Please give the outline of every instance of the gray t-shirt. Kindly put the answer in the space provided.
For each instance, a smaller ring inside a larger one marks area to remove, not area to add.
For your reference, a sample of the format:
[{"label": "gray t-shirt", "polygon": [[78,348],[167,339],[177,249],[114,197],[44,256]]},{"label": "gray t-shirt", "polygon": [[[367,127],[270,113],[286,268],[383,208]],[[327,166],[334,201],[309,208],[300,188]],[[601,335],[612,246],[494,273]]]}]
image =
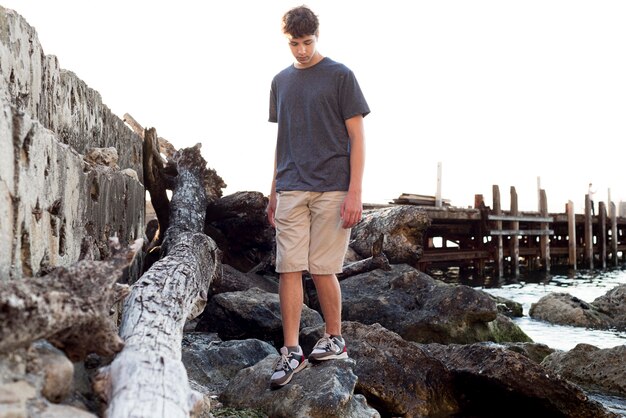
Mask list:
[{"label": "gray t-shirt", "polygon": [[362,92],[352,71],[344,65],[325,57],[314,66],[304,69],[298,69],[292,65],[276,75],[272,81],[270,99],[269,122],[278,122],[276,191],[348,191],[350,179],[350,145],[345,120],[360,114],[366,116],[370,111]]}]

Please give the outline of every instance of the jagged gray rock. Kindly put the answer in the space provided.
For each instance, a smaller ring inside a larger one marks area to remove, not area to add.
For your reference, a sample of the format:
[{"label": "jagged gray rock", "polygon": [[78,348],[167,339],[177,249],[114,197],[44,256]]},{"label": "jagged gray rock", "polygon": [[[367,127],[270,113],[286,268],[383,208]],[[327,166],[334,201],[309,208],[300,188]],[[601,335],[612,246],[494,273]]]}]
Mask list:
[{"label": "jagged gray rock", "polygon": [[351,230],[350,246],[362,258],[372,257],[372,246],[382,233],[385,237],[382,250],[392,264],[406,263],[411,265],[415,265],[423,253],[422,238],[431,221],[426,213],[420,207],[408,205],[402,205],[363,211],[362,221]]},{"label": "jagged gray rock", "polygon": [[[107,255],[106,239],[115,234],[124,245],[143,236],[145,195],[143,185],[141,140],[103,105],[100,95],[71,73],[60,69],[56,57],[44,55],[35,30],[18,13],[0,6],[0,130],[0,211],[0,267],[0,280],[43,275],[55,266],[68,266],[82,258],[104,259]],[[136,172],[134,178],[115,169],[84,161],[83,156],[89,149],[115,147],[119,152],[118,166]]]},{"label": "jagged gray rock", "polygon": [[612,326],[612,318],[604,312],[601,311],[593,305],[569,294],[560,293],[550,293],[531,305],[529,312],[530,317],[556,324],[601,329],[606,329]]},{"label": "jagged gray rock", "polygon": [[[221,293],[212,297],[209,301],[195,331],[210,332],[217,332],[223,340],[255,338],[270,342],[276,347],[281,347],[283,342],[282,325],[278,294],[269,293],[257,288],[252,288],[245,291]],[[323,324],[322,317],[318,312],[303,305],[301,321],[302,327],[306,327]]]},{"label": "jagged gray rock", "polygon": [[379,413],[368,405],[363,395],[353,393],[358,378],[354,372],[355,360],[349,359],[322,363],[307,367],[294,376],[289,384],[277,390],[270,390],[269,379],[274,364],[280,356],[270,355],[255,365],[242,370],[232,379],[220,398],[224,405],[239,408],[253,408],[261,410],[272,418],[327,418],[331,417],[354,418],[370,418],[380,417]]},{"label": "jagged gray rock", "polygon": [[435,342],[444,343],[469,343],[481,341],[532,341],[510,319],[498,314],[495,301],[484,292],[461,285],[451,285],[437,280],[407,265],[394,265],[390,271],[378,270],[350,277],[342,281],[343,308],[342,319],[348,321],[356,321],[368,324],[378,323],[402,336],[405,340],[427,343]]},{"label": "jagged gray rock", "polygon": [[136,171],[142,182],[142,144],[140,138],[118,117],[104,104],[99,93],[91,88],[74,73],[60,68],[58,60],[55,56],[45,55],[34,28],[29,25],[24,18],[14,11],[0,6],[0,20],[2,24],[0,42],[0,97],[13,106],[17,111],[26,113],[30,118],[38,121],[46,128],[55,133],[61,143],[66,144],[81,154],[85,154],[91,148],[115,147],[119,153],[119,165],[122,169],[130,168]]},{"label": "jagged gray rock", "polygon": [[[373,406],[384,416],[421,417],[450,416],[460,412],[460,408],[453,390],[452,376],[442,362],[432,356],[419,345],[407,341],[395,333],[386,329],[379,324],[364,325],[357,322],[343,321],[342,326],[342,334],[347,341],[350,358],[355,359],[354,373],[359,377],[355,390],[365,395],[369,403]],[[324,327],[315,327],[302,329],[301,338],[304,351],[309,353],[317,340],[324,332]]]},{"label": "jagged gray rock", "polygon": [[589,390],[615,394],[623,397],[626,396],[626,345],[603,349],[587,344],[579,344],[569,351],[555,351],[544,359],[541,365],[548,370]]},{"label": "jagged gray rock", "polygon": [[270,355],[277,355],[278,351],[271,344],[255,339],[222,341],[216,334],[198,333],[188,333],[182,339],[183,348],[182,361],[186,368],[192,388],[204,394],[217,395],[221,394],[232,378],[242,369],[252,366]]},{"label": "jagged gray rock", "polygon": [[605,294],[595,299],[591,304],[599,310],[611,317],[611,327],[620,330],[626,330],[626,284],[622,284],[610,290]]},{"label": "jagged gray rock", "polygon": [[580,417],[591,418],[617,418],[616,414],[607,410],[599,403],[591,399],[577,386],[554,374],[547,373],[544,368],[524,356],[499,345],[490,343],[477,343],[465,345],[452,344],[448,345],[430,344],[421,346],[433,356],[441,361],[452,373],[457,397],[465,414],[469,416],[511,416],[520,417],[543,416],[570,418]]},{"label": "jagged gray rock", "polygon": [[244,291],[255,287],[271,293],[278,293],[278,281],[259,274],[251,273],[244,273],[226,264],[223,264],[220,274],[215,278],[211,284],[210,293],[214,295],[222,293],[237,291]]}]

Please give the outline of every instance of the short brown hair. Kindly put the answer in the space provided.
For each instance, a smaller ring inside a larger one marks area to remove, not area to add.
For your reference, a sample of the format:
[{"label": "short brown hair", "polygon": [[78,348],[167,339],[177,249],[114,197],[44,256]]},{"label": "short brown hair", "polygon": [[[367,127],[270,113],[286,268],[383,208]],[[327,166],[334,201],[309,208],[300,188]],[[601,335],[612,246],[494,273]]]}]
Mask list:
[{"label": "short brown hair", "polygon": [[285,35],[289,35],[294,38],[299,38],[311,35],[317,35],[319,26],[318,17],[306,6],[302,5],[294,8],[285,13],[282,19],[282,30]]}]

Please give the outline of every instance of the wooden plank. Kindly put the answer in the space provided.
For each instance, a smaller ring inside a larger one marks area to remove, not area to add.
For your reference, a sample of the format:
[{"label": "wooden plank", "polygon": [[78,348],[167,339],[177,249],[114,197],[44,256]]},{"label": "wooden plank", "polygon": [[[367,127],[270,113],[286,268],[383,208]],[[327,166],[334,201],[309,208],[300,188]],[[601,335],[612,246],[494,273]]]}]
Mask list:
[{"label": "wooden plank", "polygon": [[488,215],[489,220],[509,221],[528,222],[553,222],[555,218],[546,216],[547,217],[539,216],[536,217],[532,216],[526,216],[504,215]]},{"label": "wooden plank", "polygon": [[533,230],[491,230],[489,233],[494,236],[515,236],[513,235],[522,236],[529,236],[533,235],[540,236],[547,236],[555,234],[553,230],[546,230],[537,229]]},{"label": "wooden plank", "polygon": [[481,258],[486,259],[490,258],[491,254],[487,251],[475,250],[446,250],[438,249],[436,250],[424,250],[423,254],[418,261],[419,263],[439,262],[465,260],[472,260]]}]

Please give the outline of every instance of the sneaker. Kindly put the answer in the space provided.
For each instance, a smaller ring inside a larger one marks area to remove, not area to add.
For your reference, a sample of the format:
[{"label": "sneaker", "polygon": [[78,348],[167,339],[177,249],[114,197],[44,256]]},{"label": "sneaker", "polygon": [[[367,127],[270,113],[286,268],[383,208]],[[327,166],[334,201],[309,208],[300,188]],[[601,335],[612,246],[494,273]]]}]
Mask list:
[{"label": "sneaker", "polygon": [[319,340],[314,347],[308,358],[312,361],[318,361],[334,359],[343,359],[348,358],[347,348],[344,339],[339,336],[331,337],[329,334],[325,334],[324,337]]},{"label": "sneaker", "polygon": [[270,382],[270,386],[273,388],[278,388],[283,386],[290,382],[294,374],[306,367],[307,362],[303,353],[288,352],[287,347],[282,347],[280,350],[281,356],[274,366],[274,372],[271,377]]}]

